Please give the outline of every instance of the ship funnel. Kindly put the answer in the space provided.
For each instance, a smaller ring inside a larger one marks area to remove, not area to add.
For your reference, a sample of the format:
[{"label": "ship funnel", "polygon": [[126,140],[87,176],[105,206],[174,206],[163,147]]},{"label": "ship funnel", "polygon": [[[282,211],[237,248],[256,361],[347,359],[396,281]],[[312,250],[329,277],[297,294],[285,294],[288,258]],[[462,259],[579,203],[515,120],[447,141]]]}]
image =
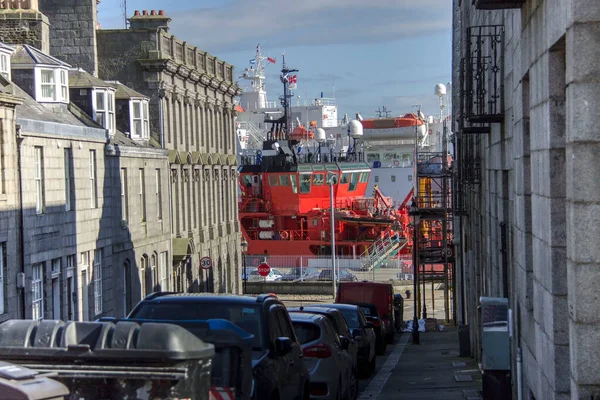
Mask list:
[{"label": "ship funnel", "polygon": [[322,128],[317,128],[316,131],[316,139],[318,143],[324,143],[326,140],[326,133],[324,129]]},{"label": "ship funnel", "polygon": [[351,120],[348,126],[349,133],[351,137],[356,138],[354,139],[359,138],[363,136],[363,126],[361,122],[357,120]]}]

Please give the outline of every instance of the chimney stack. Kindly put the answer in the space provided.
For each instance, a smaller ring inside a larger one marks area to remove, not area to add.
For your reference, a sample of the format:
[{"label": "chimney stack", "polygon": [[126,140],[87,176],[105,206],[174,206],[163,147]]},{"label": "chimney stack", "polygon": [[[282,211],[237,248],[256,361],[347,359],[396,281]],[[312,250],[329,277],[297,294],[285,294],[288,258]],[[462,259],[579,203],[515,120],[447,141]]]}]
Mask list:
[{"label": "chimney stack", "polygon": [[155,10],[142,10],[141,14],[140,16],[140,11],[136,10],[131,18],[128,19],[130,25],[130,29],[135,30],[146,30],[153,31],[162,30],[168,33],[169,31],[169,24],[171,20],[170,18],[166,16],[164,10],[159,10],[158,12]]}]

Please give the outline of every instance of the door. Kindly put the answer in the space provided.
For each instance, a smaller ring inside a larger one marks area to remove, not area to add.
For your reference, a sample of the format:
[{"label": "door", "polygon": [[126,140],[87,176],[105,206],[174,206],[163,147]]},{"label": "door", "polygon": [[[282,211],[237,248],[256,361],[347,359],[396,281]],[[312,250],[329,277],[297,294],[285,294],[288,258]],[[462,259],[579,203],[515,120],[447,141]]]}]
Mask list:
[{"label": "door", "polygon": [[82,316],[81,321],[89,321],[89,304],[88,281],[88,270],[82,270],[81,281],[82,287],[81,285],[82,301]]},{"label": "door", "polygon": [[283,307],[278,306],[277,317],[280,326],[281,336],[290,338],[292,341],[292,350],[284,356],[284,359],[288,369],[286,376],[286,382],[287,382],[283,398],[288,399],[294,398],[300,393],[302,393],[304,380],[303,370],[304,368],[302,352],[301,346],[296,339],[295,332],[287,313]]},{"label": "door", "polygon": [[57,277],[52,279],[52,299],[53,319],[57,320],[61,320],[61,313],[60,290],[60,279]]}]

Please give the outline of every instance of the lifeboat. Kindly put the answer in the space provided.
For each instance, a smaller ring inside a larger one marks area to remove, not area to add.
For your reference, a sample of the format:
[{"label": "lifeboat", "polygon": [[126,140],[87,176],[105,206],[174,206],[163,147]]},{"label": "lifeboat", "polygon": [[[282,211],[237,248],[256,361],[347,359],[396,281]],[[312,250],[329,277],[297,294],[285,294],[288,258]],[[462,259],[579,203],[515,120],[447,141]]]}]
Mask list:
[{"label": "lifeboat", "polygon": [[292,133],[288,136],[293,140],[297,140],[299,141],[306,140],[310,140],[314,139],[314,132],[310,131],[308,131],[305,127],[301,125],[293,129]]},{"label": "lifeboat", "polygon": [[408,139],[414,139],[416,133],[420,139],[424,136],[427,128],[425,122],[416,115],[411,112],[401,117],[387,118],[363,119],[361,122],[363,126],[363,138],[373,140]]}]

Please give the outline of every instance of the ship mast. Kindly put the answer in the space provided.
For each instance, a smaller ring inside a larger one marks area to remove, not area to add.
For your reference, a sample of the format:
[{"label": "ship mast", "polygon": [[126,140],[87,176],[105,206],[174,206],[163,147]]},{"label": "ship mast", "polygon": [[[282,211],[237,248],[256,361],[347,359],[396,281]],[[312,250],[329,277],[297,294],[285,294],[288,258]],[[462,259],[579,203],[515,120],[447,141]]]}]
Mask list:
[{"label": "ship mast", "polygon": [[267,96],[265,86],[265,73],[266,65],[264,62],[268,57],[261,54],[260,45],[259,43],[256,48],[255,59],[250,60],[251,68],[246,68],[239,78],[250,82],[251,86],[245,88],[240,100],[240,104],[243,108],[250,109],[258,109],[267,108]]},{"label": "ship mast", "polygon": [[292,125],[291,102],[292,95],[289,88],[290,73],[300,71],[297,69],[291,69],[286,66],[285,59],[285,53],[283,56],[282,65],[281,76],[280,78],[284,86],[284,95],[280,97],[281,104],[284,110],[283,131],[287,137],[289,146],[295,154],[290,137],[292,130]]}]

